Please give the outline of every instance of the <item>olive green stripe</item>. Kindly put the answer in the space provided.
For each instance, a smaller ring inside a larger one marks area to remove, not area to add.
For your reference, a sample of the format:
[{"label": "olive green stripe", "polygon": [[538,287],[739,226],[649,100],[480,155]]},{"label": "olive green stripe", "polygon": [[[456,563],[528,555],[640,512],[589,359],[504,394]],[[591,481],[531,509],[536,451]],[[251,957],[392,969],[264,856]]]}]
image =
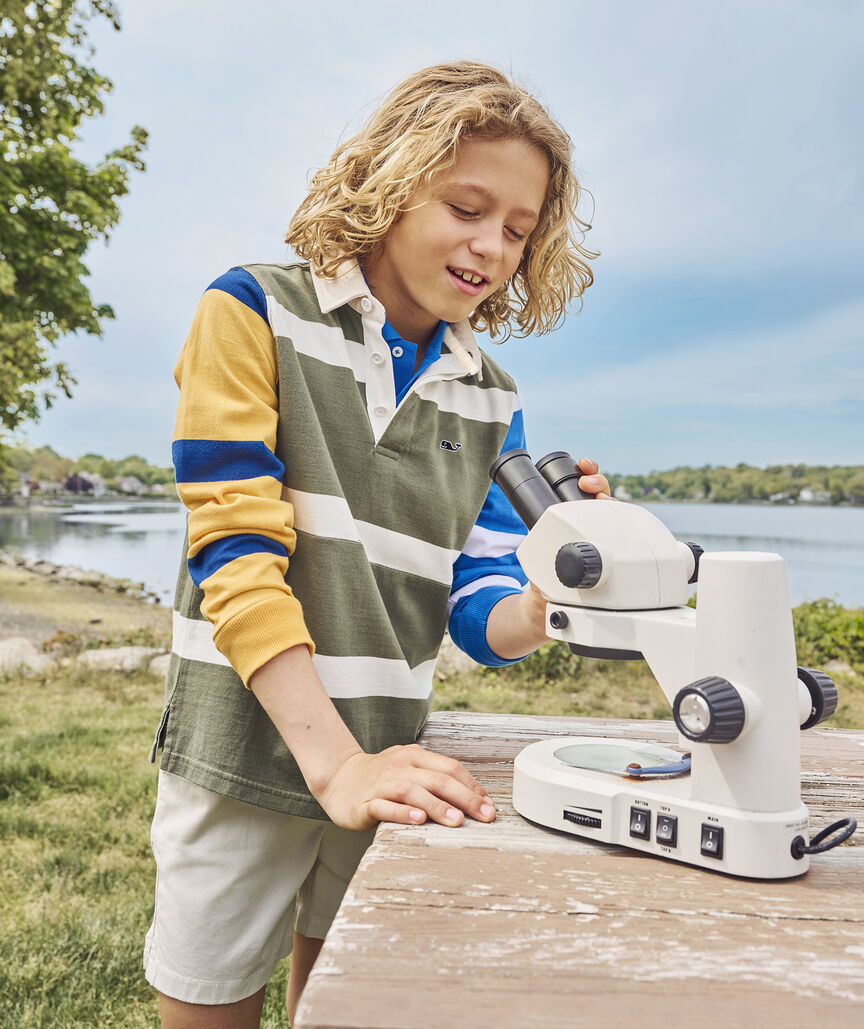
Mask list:
[{"label": "olive green stripe", "polygon": [[[274,810],[322,818],[323,814],[311,797],[292,755],[255,697],[230,669],[187,660],[169,700],[162,768],[187,778],[205,788]],[[431,698],[422,700],[373,697],[334,700],[335,706],[365,752],[374,753],[416,738],[428,714]],[[255,739],[255,748],[248,747],[248,740]],[[206,705],[195,699],[206,695]]]},{"label": "olive green stripe", "polygon": [[[361,544],[349,541],[326,539],[298,532],[297,548],[289,564],[287,580],[302,605],[304,595],[315,595],[316,603],[304,605],[304,616],[318,653],[330,656],[373,656],[391,659],[404,659],[411,668],[435,656],[446,625],[446,613],[449,587],[418,576],[377,565],[370,565]],[[328,597],[328,605],[320,603],[322,597]]]}]

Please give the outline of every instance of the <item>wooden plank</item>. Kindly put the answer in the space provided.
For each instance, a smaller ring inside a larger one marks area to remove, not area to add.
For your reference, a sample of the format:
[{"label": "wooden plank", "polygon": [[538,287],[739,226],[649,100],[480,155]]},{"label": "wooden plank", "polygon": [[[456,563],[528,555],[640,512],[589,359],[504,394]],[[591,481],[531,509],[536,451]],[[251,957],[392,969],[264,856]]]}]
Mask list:
[{"label": "wooden plank", "polygon": [[298,1026],[375,1026],[379,1027],[620,1025],[639,1016],[640,1025],[665,1024],[672,1010],[690,1026],[704,1023],[693,1015],[704,1010],[706,1026],[728,1024],[715,1016],[717,999],[747,1011],[772,1011],[771,1025],[817,1015],[837,1025],[860,1025],[864,995],[864,931],[860,872],[816,866],[800,884],[740,882],[681,866],[672,867],[634,853],[611,855],[516,854],[470,848],[451,851],[429,847],[422,842],[394,844],[385,835],[376,844],[323,949],[304,998],[316,1019],[298,1021]]},{"label": "wooden plank", "polygon": [[[500,811],[492,826],[469,822],[459,828],[382,826],[351,887],[311,975],[297,1018],[298,1029],[402,1029],[621,1026],[633,1021],[644,1027],[753,1025],[758,1020],[772,1026],[816,1016],[840,1027],[864,1024],[864,847],[848,845],[812,859],[810,873],[798,879],[768,882],[737,879],[560,834],[524,822],[509,803],[513,756],[532,740],[555,735],[612,735],[674,744],[676,735],[670,723],[622,722],[444,713],[433,716],[423,739],[427,746],[462,759],[489,789]],[[830,819],[863,807],[864,733],[818,729],[802,736],[805,802]]]}]

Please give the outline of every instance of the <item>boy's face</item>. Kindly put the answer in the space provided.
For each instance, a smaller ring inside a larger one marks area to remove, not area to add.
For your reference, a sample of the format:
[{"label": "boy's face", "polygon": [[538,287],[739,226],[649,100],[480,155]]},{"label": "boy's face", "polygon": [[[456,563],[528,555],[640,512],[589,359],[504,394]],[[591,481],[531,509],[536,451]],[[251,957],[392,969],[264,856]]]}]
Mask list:
[{"label": "boy's face", "polygon": [[407,210],[395,222],[364,268],[372,290],[384,306],[391,324],[404,338],[421,346],[429,341],[439,321],[454,322],[465,318],[517,270],[527,239],[537,223],[549,183],[548,159],[537,149],[520,139],[478,139],[464,141],[456,163],[414,194]]}]

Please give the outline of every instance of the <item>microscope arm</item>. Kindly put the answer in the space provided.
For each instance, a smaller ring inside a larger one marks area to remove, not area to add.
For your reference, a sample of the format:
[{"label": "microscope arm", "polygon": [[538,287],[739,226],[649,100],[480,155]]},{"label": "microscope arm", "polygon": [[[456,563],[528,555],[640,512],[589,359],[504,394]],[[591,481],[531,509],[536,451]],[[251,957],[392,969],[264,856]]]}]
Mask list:
[{"label": "microscope arm", "polygon": [[[626,652],[635,659],[641,656],[646,661],[668,702],[673,705],[678,691],[695,680],[696,610],[688,607],[643,611],[612,611],[547,603],[547,636],[569,643],[576,653],[582,652],[595,657],[619,657]],[[813,713],[814,697],[801,675],[813,675],[813,670],[800,670],[795,684],[800,727],[805,728]],[[756,698],[740,687],[736,687],[750,703],[745,703],[750,725],[761,706]]]},{"label": "microscope arm", "polygon": [[593,657],[615,656],[612,652],[629,652],[633,658],[644,657],[667,699],[671,705],[679,689],[695,679],[694,669],[696,610],[686,607],[640,611],[612,611],[593,608],[564,606],[550,603],[547,607],[547,634],[552,638],[562,640],[576,647],[576,654],[582,649],[595,652]]}]

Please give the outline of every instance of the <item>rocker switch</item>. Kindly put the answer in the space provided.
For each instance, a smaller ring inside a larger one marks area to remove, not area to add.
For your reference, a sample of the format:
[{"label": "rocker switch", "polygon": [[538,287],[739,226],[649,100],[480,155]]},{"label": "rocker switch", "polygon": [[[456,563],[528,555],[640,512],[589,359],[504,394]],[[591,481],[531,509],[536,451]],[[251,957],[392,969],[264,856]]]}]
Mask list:
[{"label": "rocker switch", "polygon": [[657,843],[673,848],[677,847],[677,817],[672,815],[658,814],[656,822],[655,838]]},{"label": "rocker switch", "polygon": [[651,818],[650,810],[643,808],[634,806],[630,808],[630,836],[646,840],[650,838]]},{"label": "rocker switch", "polygon": [[701,829],[701,854],[707,856],[718,859],[722,859],[723,853],[723,840],[724,830],[719,826],[703,823]]}]

